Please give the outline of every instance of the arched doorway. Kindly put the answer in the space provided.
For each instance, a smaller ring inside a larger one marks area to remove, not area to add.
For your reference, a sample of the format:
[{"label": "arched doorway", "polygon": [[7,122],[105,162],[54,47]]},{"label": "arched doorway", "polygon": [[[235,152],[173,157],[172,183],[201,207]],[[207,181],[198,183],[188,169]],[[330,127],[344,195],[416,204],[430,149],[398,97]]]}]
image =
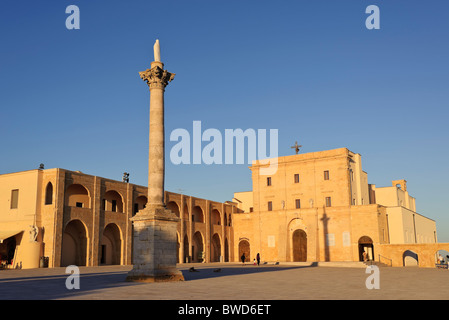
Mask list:
[{"label": "arched doorway", "polygon": [[251,258],[250,251],[250,244],[248,240],[241,240],[239,243],[239,254],[238,258],[241,262],[241,258],[244,253],[245,255],[245,262],[251,261],[250,260],[250,256]]},{"label": "arched doorway", "polygon": [[419,265],[418,254],[410,250],[406,250],[403,254],[403,266],[406,267],[413,266],[417,266]]},{"label": "arched doorway", "polygon": [[79,220],[71,220],[66,226],[64,230],[62,241],[61,266],[75,265],[78,266],[86,266],[87,260],[87,243],[88,241],[86,228],[83,223]]},{"label": "arched doorway", "polygon": [[[442,258],[443,260],[443,264],[445,264],[449,263],[449,252],[445,250],[438,250],[435,254],[435,262],[436,264],[439,263],[439,258]],[[441,261],[440,262],[441,264]]]},{"label": "arched doorway", "polygon": [[367,236],[363,236],[358,240],[359,254],[359,261],[364,261],[364,251],[366,254],[366,260],[370,261],[374,260],[374,249],[373,242],[371,238]]},{"label": "arched doorway", "polygon": [[215,233],[212,238],[211,245],[212,243],[211,250],[211,262],[220,262],[221,250],[221,243],[219,235],[216,233]]},{"label": "arched doorway", "polygon": [[3,240],[4,241],[0,243],[0,260],[8,265],[11,265],[16,262],[14,260],[16,252],[17,243],[16,238],[17,237],[13,236]]},{"label": "arched doorway", "polygon": [[303,262],[307,261],[307,235],[305,231],[301,229],[298,229],[293,232],[292,237],[292,250],[293,261],[298,262]]},{"label": "arched doorway", "polygon": [[203,243],[203,238],[202,234],[199,231],[195,232],[195,233],[193,237],[192,246],[192,262],[203,262],[205,255]]},{"label": "arched doorway", "polygon": [[121,233],[119,228],[116,224],[112,223],[107,225],[103,232],[103,233],[100,245],[100,264],[107,265],[121,265],[121,254],[122,248]]}]

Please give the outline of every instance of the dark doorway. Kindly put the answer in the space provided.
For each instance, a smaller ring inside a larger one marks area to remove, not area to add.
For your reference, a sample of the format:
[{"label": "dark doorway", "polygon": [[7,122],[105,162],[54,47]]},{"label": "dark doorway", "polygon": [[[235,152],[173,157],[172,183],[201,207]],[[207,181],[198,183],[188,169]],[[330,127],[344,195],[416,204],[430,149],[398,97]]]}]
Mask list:
[{"label": "dark doorway", "polygon": [[101,245],[101,257],[100,262],[101,264],[105,264],[106,262],[106,245]]},{"label": "dark doorway", "polygon": [[191,262],[191,260],[189,256],[189,242],[188,237],[189,236],[185,235],[184,240],[184,262],[187,263]]},{"label": "dark doorway", "polygon": [[73,220],[68,223],[64,230],[62,241],[61,264],[63,267],[71,265],[82,266],[86,266],[87,258],[87,242],[88,242],[86,229],[83,223],[79,220]]},{"label": "dark doorway", "polygon": [[241,260],[242,255],[245,254],[245,262],[251,261],[250,260],[250,245],[248,241],[246,240],[241,240],[239,244],[239,259]]},{"label": "dark doorway", "polygon": [[374,260],[374,249],[373,242],[371,238],[367,236],[364,236],[359,239],[358,243],[359,251],[359,261],[370,261]]},{"label": "dark doorway", "polygon": [[305,231],[300,229],[294,231],[292,238],[293,248],[293,261],[298,262],[303,262],[307,261],[307,235]]}]

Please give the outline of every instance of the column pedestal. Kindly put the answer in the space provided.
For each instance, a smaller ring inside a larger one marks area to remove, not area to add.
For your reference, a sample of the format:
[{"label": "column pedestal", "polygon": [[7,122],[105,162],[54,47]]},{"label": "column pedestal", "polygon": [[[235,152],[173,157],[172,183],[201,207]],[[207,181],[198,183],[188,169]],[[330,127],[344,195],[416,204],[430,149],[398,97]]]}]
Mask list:
[{"label": "column pedestal", "polygon": [[133,255],[134,259],[133,264],[133,269],[128,273],[126,281],[149,282],[180,281],[184,280],[182,273],[176,268],[177,256],[177,226],[179,219],[173,212],[163,207],[149,207],[140,211],[131,219],[134,225],[133,240]]}]

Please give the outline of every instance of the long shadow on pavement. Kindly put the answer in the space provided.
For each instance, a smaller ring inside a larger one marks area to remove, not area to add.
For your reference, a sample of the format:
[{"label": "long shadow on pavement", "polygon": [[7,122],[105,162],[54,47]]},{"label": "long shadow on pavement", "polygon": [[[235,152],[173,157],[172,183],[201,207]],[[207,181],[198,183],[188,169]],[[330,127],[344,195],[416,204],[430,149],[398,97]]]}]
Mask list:
[{"label": "long shadow on pavement", "polygon": [[[0,300],[42,300],[79,298],[83,295],[96,290],[126,287],[133,286],[144,285],[143,283],[129,282],[125,282],[128,270],[118,271],[100,271],[85,273],[81,272],[80,277],[80,289],[67,290],[66,283],[69,274],[54,274],[18,277],[14,276],[0,279]],[[306,266],[280,266],[268,265],[255,266],[251,265],[241,266],[235,265],[227,266],[222,264],[203,266],[199,264],[193,266],[199,272],[189,272],[189,268],[179,268],[182,273],[186,281],[193,281],[203,279],[231,276],[245,275],[264,272],[277,272],[292,269],[307,268],[314,267],[314,265]]]},{"label": "long shadow on pavement", "polygon": [[200,267],[193,266],[197,272],[193,272],[189,271],[190,269],[181,270],[184,277],[185,281],[189,281],[203,279],[222,277],[227,276],[231,276],[244,275],[265,272],[276,272],[294,269],[308,268],[313,267],[317,267],[317,263],[312,263],[311,265],[301,266],[293,266],[271,265],[265,265],[255,266],[251,265],[239,266],[225,266],[219,265],[216,267],[212,266],[204,267],[198,266]]},{"label": "long shadow on pavement", "polygon": [[91,291],[108,288],[123,287],[133,285],[140,285],[137,283],[124,282],[128,271],[121,272],[112,272],[82,274],[80,276],[80,289],[75,289],[69,290],[66,286],[66,282],[68,275],[58,275],[34,277],[29,277],[2,279],[0,283],[2,290],[0,290],[0,300],[46,300],[66,298],[81,296]]}]

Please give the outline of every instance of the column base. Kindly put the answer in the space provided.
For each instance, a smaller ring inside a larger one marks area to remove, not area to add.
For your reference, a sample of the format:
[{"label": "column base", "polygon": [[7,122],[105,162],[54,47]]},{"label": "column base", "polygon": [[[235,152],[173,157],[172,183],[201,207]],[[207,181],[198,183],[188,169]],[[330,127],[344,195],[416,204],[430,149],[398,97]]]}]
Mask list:
[{"label": "column base", "polygon": [[177,257],[177,226],[180,219],[172,212],[164,207],[160,206],[150,206],[138,212],[131,220],[134,226],[133,243],[133,268],[127,275],[126,281],[139,282],[158,282],[181,281],[185,280],[182,274],[176,267]]},{"label": "column base", "polygon": [[184,281],[184,278],[182,273],[178,270],[177,270],[173,272],[162,272],[164,273],[158,275],[150,274],[146,274],[136,271],[133,270],[128,273],[126,280],[128,282],[143,282],[147,283],[158,282],[167,282],[180,281]]}]

